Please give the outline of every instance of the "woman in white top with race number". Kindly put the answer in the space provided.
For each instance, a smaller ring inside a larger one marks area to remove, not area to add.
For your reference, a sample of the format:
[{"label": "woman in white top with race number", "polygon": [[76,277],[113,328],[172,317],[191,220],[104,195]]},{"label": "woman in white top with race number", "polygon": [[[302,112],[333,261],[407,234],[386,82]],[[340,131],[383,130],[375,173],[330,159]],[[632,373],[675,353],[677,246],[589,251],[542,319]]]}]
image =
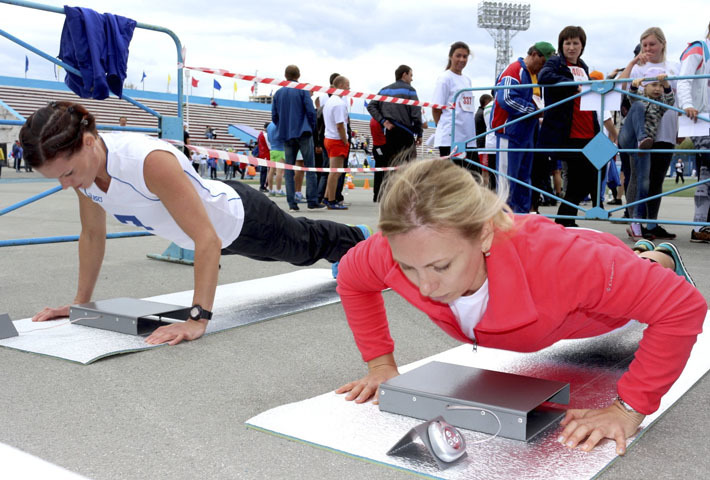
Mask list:
[{"label": "woman in white top with race number", "polygon": [[[440,155],[447,156],[451,153],[451,145],[455,142],[461,142],[475,136],[475,114],[476,108],[473,92],[469,91],[460,94],[457,98],[455,106],[455,123],[454,138],[452,142],[452,108],[442,109],[432,108],[433,119],[437,126],[435,135],[434,146],[439,148]],[[433,103],[446,106],[453,105],[455,95],[459,90],[472,88],[471,79],[462,73],[467,64],[470,54],[470,49],[466,43],[459,41],[452,44],[450,48],[446,70],[437,80],[433,99]],[[473,165],[463,160],[453,160],[467,168],[478,171]],[[467,158],[475,158],[474,152],[468,152]]]}]

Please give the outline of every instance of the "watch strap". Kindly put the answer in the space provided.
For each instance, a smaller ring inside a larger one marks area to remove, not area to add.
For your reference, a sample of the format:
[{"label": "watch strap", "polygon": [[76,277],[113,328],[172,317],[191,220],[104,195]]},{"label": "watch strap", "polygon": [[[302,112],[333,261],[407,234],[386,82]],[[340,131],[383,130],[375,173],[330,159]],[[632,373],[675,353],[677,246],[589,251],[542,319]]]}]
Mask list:
[{"label": "watch strap", "polygon": [[[189,318],[193,320],[199,320],[204,319],[210,321],[213,315],[212,312],[203,308],[198,304],[192,306],[190,310]],[[195,309],[199,310],[197,316],[193,316],[192,311]]]}]

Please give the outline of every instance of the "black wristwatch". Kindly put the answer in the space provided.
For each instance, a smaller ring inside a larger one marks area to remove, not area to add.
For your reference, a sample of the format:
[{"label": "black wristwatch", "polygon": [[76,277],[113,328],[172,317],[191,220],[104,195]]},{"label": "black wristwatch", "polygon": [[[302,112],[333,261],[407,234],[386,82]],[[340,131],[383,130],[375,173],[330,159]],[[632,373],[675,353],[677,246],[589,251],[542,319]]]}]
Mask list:
[{"label": "black wristwatch", "polygon": [[189,312],[189,319],[196,320],[205,319],[209,321],[212,317],[213,313],[203,308],[199,305],[194,305]]}]

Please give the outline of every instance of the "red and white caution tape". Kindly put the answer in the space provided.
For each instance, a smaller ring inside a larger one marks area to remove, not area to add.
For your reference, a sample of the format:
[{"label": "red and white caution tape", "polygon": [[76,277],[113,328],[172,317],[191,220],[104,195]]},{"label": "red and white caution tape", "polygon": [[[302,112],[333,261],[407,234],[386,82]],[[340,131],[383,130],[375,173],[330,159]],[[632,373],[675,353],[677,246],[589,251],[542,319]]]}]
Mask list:
[{"label": "red and white caution tape", "polygon": [[186,66],[183,68],[195,71],[248,81],[308,91],[325,93],[364,99],[364,100],[385,102],[406,105],[435,108],[441,110],[454,108],[453,104],[443,105],[428,102],[418,101],[395,97],[379,95],[340,89],[333,87],[326,87],[271,78],[263,78],[252,75],[233,73],[223,69],[213,69],[198,67],[192,67]]},{"label": "red and white caution tape", "polygon": [[297,171],[312,172],[327,172],[350,173],[357,172],[362,173],[392,171],[399,167],[351,168],[333,168],[311,167],[305,167],[272,161],[236,153],[202,147],[188,144],[188,146],[179,141],[164,139],[163,140],[175,146],[181,147],[185,146],[191,151],[206,155],[210,158],[215,158],[227,161],[227,160],[238,163],[259,166],[273,167],[273,168]]}]

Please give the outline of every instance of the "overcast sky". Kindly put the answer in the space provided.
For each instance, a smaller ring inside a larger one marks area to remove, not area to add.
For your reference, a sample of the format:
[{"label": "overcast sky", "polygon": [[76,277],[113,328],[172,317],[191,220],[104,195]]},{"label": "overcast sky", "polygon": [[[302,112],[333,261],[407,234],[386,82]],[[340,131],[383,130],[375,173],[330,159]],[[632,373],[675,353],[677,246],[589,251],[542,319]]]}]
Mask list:
[{"label": "overcast sky", "polygon": [[[324,85],[334,70],[349,77],[352,90],[376,93],[382,87],[394,81],[394,69],[404,63],[414,68],[414,86],[422,100],[431,100],[436,78],[444,71],[449,45],[458,39],[468,43],[473,53],[464,72],[472,79],[474,87],[494,84],[495,50],[490,33],[477,27],[477,2],[401,0],[355,0],[332,6],[321,0],[230,0],[189,1],[179,0],[93,0],[73,5],[125,16],[140,22],[165,27],[176,33],[187,50],[186,65],[226,69],[233,72],[281,78],[286,64],[295,63],[300,67],[303,82]],[[590,67],[606,72],[627,64],[642,32],[650,26],[660,26],[668,37],[668,58],[676,60],[688,42],[705,37],[710,16],[707,0],[681,0],[677,3],[648,0],[643,2],[595,1],[531,1],[531,27],[517,34],[511,42],[515,56],[523,56],[529,45],[544,39],[556,46],[558,32],[567,25],[581,25],[587,33],[587,47],[582,57]],[[127,81],[140,86],[142,72],[146,72],[145,89],[166,92],[168,85],[168,74],[172,76],[171,91],[176,92],[176,56],[174,42],[166,35],[136,28],[130,50]],[[53,55],[57,55],[64,16],[0,3],[0,17],[4,30]],[[1,37],[0,64],[4,75],[23,77],[25,53],[29,58],[28,78],[54,80],[51,63]],[[212,96],[212,77],[197,72],[200,83],[194,94]],[[233,79],[218,78],[223,90],[215,93],[217,98],[233,98]],[[238,82],[237,99],[246,100],[250,92],[250,83]],[[65,1],[47,0],[43,4],[61,7]],[[258,93],[269,94],[273,88],[262,84]],[[362,111],[361,104],[356,104],[353,111]]]}]

